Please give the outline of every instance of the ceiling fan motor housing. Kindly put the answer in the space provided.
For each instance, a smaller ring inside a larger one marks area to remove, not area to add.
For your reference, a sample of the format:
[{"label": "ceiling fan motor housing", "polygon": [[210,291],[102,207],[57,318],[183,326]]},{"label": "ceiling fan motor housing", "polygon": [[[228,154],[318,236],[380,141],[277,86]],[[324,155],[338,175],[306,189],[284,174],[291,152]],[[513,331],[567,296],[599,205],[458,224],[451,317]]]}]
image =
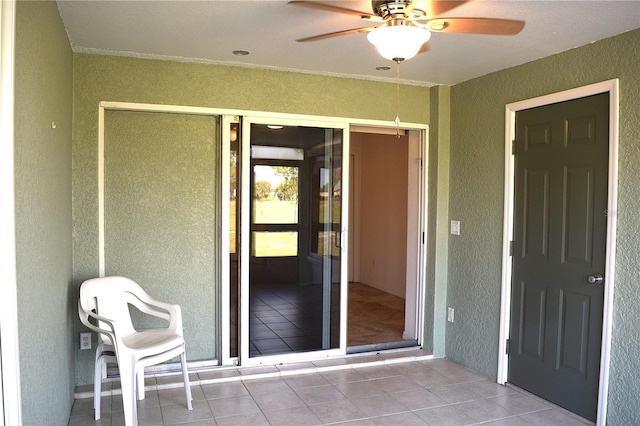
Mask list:
[{"label": "ceiling fan motor housing", "polygon": [[372,8],[375,14],[386,20],[389,16],[397,17],[399,15],[414,19],[423,17],[427,14],[422,10],[416,7],[408,7],[412,2],[412,0],[372,0]]}]

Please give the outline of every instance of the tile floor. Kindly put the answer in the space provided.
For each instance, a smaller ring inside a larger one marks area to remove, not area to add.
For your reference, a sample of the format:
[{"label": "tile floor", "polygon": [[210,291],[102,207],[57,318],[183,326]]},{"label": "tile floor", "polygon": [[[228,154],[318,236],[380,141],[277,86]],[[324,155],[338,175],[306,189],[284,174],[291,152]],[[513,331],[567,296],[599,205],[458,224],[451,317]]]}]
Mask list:
[{"label": "tile floor", "polygon": [[359,282],[349,282],[347,340],[348,346],[368,345],[401,341],[405,324],[405,299],[391,294]]},{"label": "tile floor", "polygon": [[[404,425],[587,425],[592,423],[511,386],[501,386],[474,372],[445,359],[430,359],[420,351],[398,351],[284,365],[220,369],[192,373],[193,412],[186,409],[184,391],[175,374],[147,379],[146,399],[138,402],[138,416],[140,425],[311,425],[334,424],[369,425],[389,424]],[[79,387],[68,425],[124,425],[121,399],[116,382],[106,386],[113,389],[102,393],[102,419],[94,422],[91,387]]]},{"label": "tile floor", "polygon": [[[322,349],[322,286],[310,285],[263,283],[252,286],[250,294],[249,352],[251,357]],[[361,283],[349,283],[348,325],[348,346],[367,345],[402,341],[402,335],[404,328],[404,299]],[[337,347],[339,343],[339,288],[336,284],[332,289],[331,330],[331,347]]]}]

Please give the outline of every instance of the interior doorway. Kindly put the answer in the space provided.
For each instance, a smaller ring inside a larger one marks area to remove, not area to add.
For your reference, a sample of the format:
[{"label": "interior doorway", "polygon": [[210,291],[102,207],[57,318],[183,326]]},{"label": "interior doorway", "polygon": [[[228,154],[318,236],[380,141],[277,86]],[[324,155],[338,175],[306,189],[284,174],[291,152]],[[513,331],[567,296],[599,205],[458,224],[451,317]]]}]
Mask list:
[{"label": "interior doorway", "polygon": [[[514,195],[515,189],[515,163],[512,142],[515,138],[516,130],[515,118],[517,112],[528,109],[586,97],[603,93],[609,93],[608,108],[609,112],[608,125],[608,198],[606,211],[615,213],[606,215],[607,228],[604,270],[603,276],[606,281],[604,285],[601,342],[601,351],[596,420],[597,424],[606,423],[609,374],[609,363],[612,337],[613,301],[615,282],[615,262],[617,194],[618,139],[619,119],[618,109],[619,101],[618,89],[619,81],[614,79],[518,102],[507,105],[505,144],[505,194],[502,283],[500,334],[498,353],[498,366],[497,383],[502,384],[507,382],[510,357],[507,353],[508,339],[511,333],[511,301],[512,263],[510,251],[511,242],[515,238],[513,220],[515,209]],[[589,277],[584,276],[586,286],[591,285]]]},{"label": "interior doorway", "polygon": [[511,331],[512,348],[509,360],[509,381],[593,421],[596,420],[602,326],[602,315],[605,283],[603,277],[605,262],[607,206],[609,95],[606,93],[521,111],[516,114],[516,174]]},{"label": "interior doorway", "polygon": [[408,131],[400,135],[384,133],[379,129],[351,132],[350,159],[351,187],[349,205],[350,210],[349,263],[348,319],[347,342],[349,352],[358,352],[418,345],[418,336],[413,325],[416,321],[415,297],[418,281],[413,273],[419,250],[415,250],[417,220],[420,216],[420,186],[413,185],[421,181],[420,145],[418,136]]}]

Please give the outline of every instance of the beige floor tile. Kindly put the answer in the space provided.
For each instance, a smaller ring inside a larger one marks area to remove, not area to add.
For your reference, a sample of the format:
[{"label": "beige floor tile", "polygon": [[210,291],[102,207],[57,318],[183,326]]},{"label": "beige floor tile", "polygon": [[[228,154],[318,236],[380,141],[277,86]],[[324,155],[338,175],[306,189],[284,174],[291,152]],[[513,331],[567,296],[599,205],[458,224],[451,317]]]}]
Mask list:
[{"label": "beige floor tile", "polygon": [[425,421],[415,414],[408,412],[406,413],[400,413],[386,416],[378,417],[371,420],[377,425],[395,425],[410,426],[429,425]]},{"label": "beige floor tile", "polygon": [[367,416],[354,404],[348,400],[342,400],[321,404],[311,405],[310,408],[321,421],[325,424],[332,423],[336,423],[348,421],[365,419]]},{"label": "beige floor tile", "polygon": [[455,407],[459,410],[465,413],[476,423],[481,423],[514,416],[516,414],[498,404],[493,399],[482,399],[455,404]]},{"label": "beige floor tile", "polygon": [[416,383],[406,377],[402,376],[395,376],[393,377],[389,377],[378,379],[374,379],[370,380],[372,386],[379,388],[388,393],[401,392],[405,391],[422,389],[422,387]]},{"label": "beige floor tile", "polygon": [[[185,390],[182,386],[178,388],[166,389],[159,390],[157,393],[157,400],[159,401],[159,405],[166,405],[170,404],[185,405],[186,407],[186,395]],[[204,394],[199,385],[195,387],[191,387],[192,400],[197,401],[197,400],[201,401],[205,400]],[[151,402],[150,395],[146,395],[145,401]]]},{"label": "beige floor tile", "polygon": [[303,406],[304,407],[287,408],[289,409],[269,411],[264,414],[271,425],[304,425],[313,426],[322,424],[322,423],[309,407]]},{"label": "beige floor tile", "polygon": [[396,393],[392,395],[399,400],[410,410],[416,410],[440,406],[447,405],[445,401],[427,390],[423,389],[419,390],[414,390]]},{"label": "beige floor tile", "polygon": [[270,424],[264,414],[260,412],[256,412],[254,413],[241,414],[234,416],[230,416],[216,419],[216,424],[220,426],[224,425],[235,426],[267,426]]},{"label": "beige floor tile", "polygon": [[408,408],[399,400],[388,394],[378,395],[368,397],[352,399],[352,402],[368,417],[376,417],[399,413],[408,411]]},{"label": "beige floor tile", "polygon": [[[165,405],[161,406],[162,417],[159,424],[154,419],[154,425],[162,424],[162,420],[165,425],[175,425],[185,423],[189,423],[197,421],[209,420],[213,420],[213,415],[211,410],[207,401],[192,401],[193,409],[189,411],[185,405]],[[139,409],[139,419],[142,419],[141,414]]]},{"label": "beige floor tile", "polygon": [[351,399],[359,398],[369,396],[380,395],[385,393],[383,389],[378,386],[374,385],[372,380],[364,380],[364,381],[341,383],[334,385],[336,388],[348,398]]},{"label": "beige floor tile", "polygon": [[277,393],[277,392],[290,389],[286,382],[280,377],[274,378],[243,380],[244,385],[250,394],[254,395],[266,393]]},{"label": "beige floor tile", "polygon": [[436,407],[412,412],[431,425],[436,426],[461,426],[473,424],[473,419],[469,417],[466,413],[457,409],[451,405],[445,405],[447,406]]},{"label": "beige floor tile", "polygon": [[290,390],[283,390],[276,393],[268,393],[253,395],[253,399],[262,411],[266,412],[274,410],[279,410],[298,407],[305,406],[304,402],[294,391],[289,389]]},{"label": "beige floor tile", "polygon": [[297,389],[307,387],[321,386],[330,384],[322,375],[318,374],[300,374],[302,375],[287,376],[283,377],[284,381],[293,389]]},{"label": "beige floor tile", "polygon": [[553,408],[547,410],[539,411],[532,413],[524,414],[520,416],[529,422],[535,425],[573,426],[588,425],[593,425],[593,423],[566,411],[560,408]]},{"label": "beige floor tile", "polygon": [[242,381],[233,382],[219,383],[200,385],[206,400],[212,399],[225,398],[239,396],[248,395],[249,393]]},{"label": "beige floor tile", "polygon": [[368,379],[363,374],[358,371],[358,369],[353,369],[351,368],[349,369],[321,372],[320,375],[331,384],[354,382]]},{"label": "beige floor tile", "polygon": [[337,401],[346,398],[338,389],[331,385],[321,386],[297,389],[296,392],[301,399],[308,405]]},{"label": "beige floor tile", "polygon": [[429,391],[449,403],[456,403],[470,401],[482,398],[484,396],[471,390],[463,384],[453,384],[455,385],[436,386],[438,387],[429,388]]},{"label": "beige floor tile", "polygon": [[505,395],[493,398],[490,400],[506,408],[511,412],[518,415],[523,414],[544,410],[551,408],[550,405],[537,399],[518,393],[507,395]]},{"label": "beige floor tile", "polygon": [[225,398],[210,400],[208,402],[214,417],[217,419],[222,417],[233,416],[252,413],[261,411],[250,395],[242,396],[229,398]]}]

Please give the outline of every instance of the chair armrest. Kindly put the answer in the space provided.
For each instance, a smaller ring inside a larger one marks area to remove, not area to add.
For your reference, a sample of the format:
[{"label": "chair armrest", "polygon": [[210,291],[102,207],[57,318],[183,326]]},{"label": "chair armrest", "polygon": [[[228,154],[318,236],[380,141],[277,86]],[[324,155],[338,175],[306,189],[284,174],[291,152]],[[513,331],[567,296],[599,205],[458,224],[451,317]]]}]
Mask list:
[{"label": "chair armrest", "polygon": [[179,305],[164,302],[157,300],[145,293],[144,295],[132,295],[130,302],[142,312],[146,314],[167,320],[169,323],[169,329],[174,331],[180,335],[183,335],[181,309]]},{"label": "chair armrest", "polygon": [[[80,319],[83,324],[90,329],[100,334],[106,335],[115,346],[119,340],[116,336],[117,321],[115,321],[99,315],[93,312],[84,309],[80,300],[78,301],[78,310]],[[105,324],[108,330],[92,323],[89,318],[95,319],[99,323]]]}]

